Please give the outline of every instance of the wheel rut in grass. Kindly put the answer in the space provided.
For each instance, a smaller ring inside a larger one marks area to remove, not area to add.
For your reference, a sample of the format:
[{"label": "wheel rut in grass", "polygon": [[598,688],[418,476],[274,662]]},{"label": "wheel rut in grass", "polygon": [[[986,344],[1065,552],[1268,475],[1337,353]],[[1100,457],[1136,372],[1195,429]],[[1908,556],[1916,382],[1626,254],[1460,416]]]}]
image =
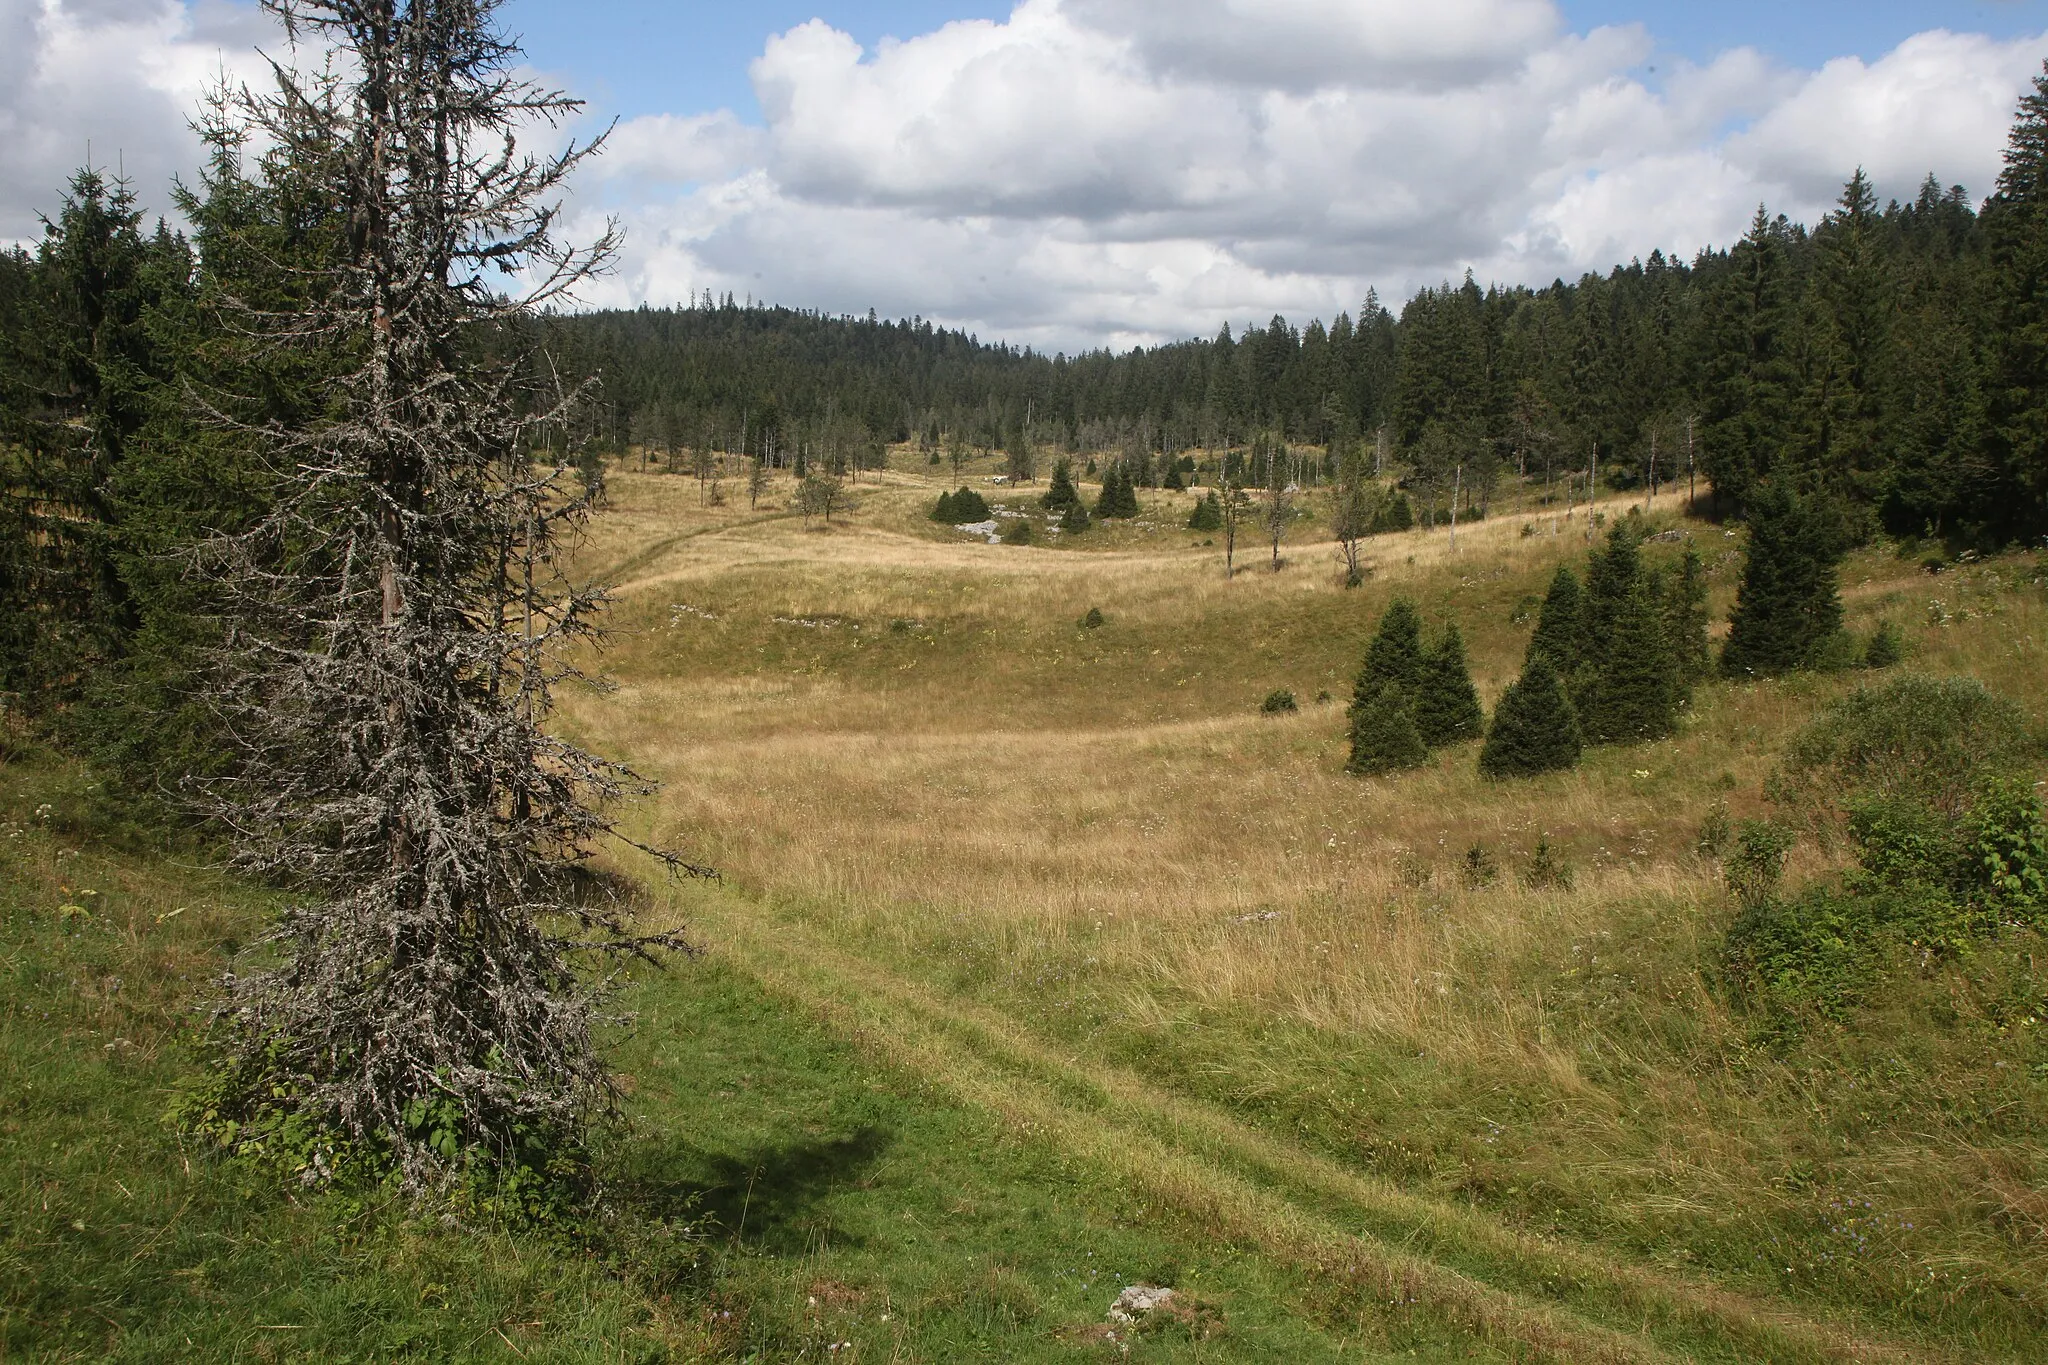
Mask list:
[{"label": "wheel rut in grass", "polygon": [[1596,1250],[1522,1232],[1473,1208],[1419,1195],[1272,1136],[1216,1107],[1153,1084],[1129,1070],[1075,1058],[998,1013],[950,998],[843,948],[806,924],[761,915],[759,907],[717,896],[699,908],[741,965],[772,989],[818,1012],[907,1070],[1119,1175],[1136,1193],[1185,1222],[1257,1248],[1318,1278],[1387,1304],[1419,1309],[1483,1339],[1556,1360],[1937,1361],[1955,1358],[1943,1350],[1886,1339],[1850,1323],[1806,1315],[1694,1278],[1616,1263]]}]

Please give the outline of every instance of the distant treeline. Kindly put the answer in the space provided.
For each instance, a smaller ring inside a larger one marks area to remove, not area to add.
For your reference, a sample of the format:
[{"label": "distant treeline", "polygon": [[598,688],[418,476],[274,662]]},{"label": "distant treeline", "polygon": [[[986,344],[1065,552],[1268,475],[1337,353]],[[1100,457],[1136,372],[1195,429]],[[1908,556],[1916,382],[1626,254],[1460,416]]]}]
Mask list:
[{"label": "distant treeline", "polygon": [[1327,448],[1362,442],[1425,487],[1448,483],[1461,465],[1467,487],[1487,488],[1504,470],[1628,486],[1689,476],[1732,514],[1773,471],[1835,493],[1894,531],[2005,539],[2048,532],[2048,331],[2043,322],[2048,99],[2027,98],[1996,193],[1982,207],[1930,177],[1913,202],[1879,205],[1860,171],[1847,183],[1836,209],[1811,229],[1760,210],[1742,241],[1681,263],[1655,251],[1646,260],[1538,289],[1450,283],[1420,291],[1395,315],[1369,294],[1358,313],[1297,327],[1286,320],[1161,347],[1049,357],[911,320],[894,322],[700,298],[685,308],[597,312],[550,319],[557,359],[573,372],[602,372],[605,397],[593,434],[617,445],[727,449],[790,463],[803,451],[895,442],[1011,449],[1021,444],[1144,455],[1246,446],[1261,436]]}]

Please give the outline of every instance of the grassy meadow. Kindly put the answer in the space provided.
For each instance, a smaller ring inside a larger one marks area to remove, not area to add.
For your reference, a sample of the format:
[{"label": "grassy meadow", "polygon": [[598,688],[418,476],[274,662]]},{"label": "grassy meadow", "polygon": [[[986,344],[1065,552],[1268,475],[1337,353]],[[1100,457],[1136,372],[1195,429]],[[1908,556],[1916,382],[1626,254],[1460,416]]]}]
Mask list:
[{"label": "grassy meadow", "polygon": [[[1182,529],[1194,495],[1142,490],[1143,518],[1024,546],[986,543],[925,516],[952,474],[899,464],[861,479],[828,524],[798,515],[785,477],[753,504],[733,481],[717,506],[693,478],[618,466],[575,568],[617,589],[602,685],[564,693],[562,727],[663,784],[628,813],[633,832],[719,868],[719,882],[668,883],[625,856],[651,926],[687,925],[704,957],[621,982],[634,1027],[617,1042],[630,1119],[597,1155],[610,1192],[603,1225],[543,1234],[412,1222],[374,1204],[282,1190],[191,1149],[162,1117],[193,1058],[194,1002],[267,911],[263,896],[119,836],[89,773],[18,744],[0,774],[0,1359],[367,1359],[815,1361],[2036,1361],[2048,1336],[2048,970],[2026,934],[1906,976],[1844,1020],[1765,1021],[1734,998],[1717,968],[1732,907],[1713,850],[1726,822],[1765,812],[1764,783],[1794,730],[1868,674],[1704,685],[1672,740],[1591,751],[1580,770],[1505,785],[1479,779],[1474,744],[1392,780],[1345,775],[1344,705],[1369,632],[1395,595],[1461,627],[1487,705],[1517,673],[1537,602],[1558,564],[1584,562],[1588,515],[1518,492],[1480,523],[1373,538],[1366,586],[1346,591],[1312,491],[1274,570],[1255,526],[1225,579],[1221,535]],[[1912,671],[1973,675],[2048,723],[2048,563],[2020,552],[1925,570],[1923,553],[1859,550],[1841,574],[1851,628],[1898,625]],[[1740,565],[1739,538],[1658,498],[1649,559],[1701,549],[1723,619]],[[1188,1310],[1123,1340],[1103,1326],[1119,1284],[1172,1282]],[[1811,836],[1792,855],[1794,885],[1842,865],[1845,848]],[[969,481],[1014,511],[1039,490],[998,491],[977,468]],[[1569,877],[1531,877],[1540,840]],[[1261,713],[1276,688],[1299,698],[1297,713]]]},{"label": "grassy meadow", "polygon": [[[695,480],[620,472],[583,563],[619,586],[618,635],[602,662],[617,689],[570,699],[570,728],[666,784],[637,815],[646,832],[720,867],[723,886],[674,892],[672,909],[726,960],[965,1100],[1044,1125],[1210,1235],[1326,1276],[1337,1263],[1448,1278],[1435,1289],[1477,1315],[1552,1314],[1674,1355],[2030,1358],[2048,1328],[2047,1051],[1980,997],[2042,989],[2031,964],[1995,953],[1939,971],[1885,1007],[1789,1040],[1765,1038],[1717,978],[1718,945],[1733,912],[1702,831],[1766,809],[1761,790],[1790,733],[1859,675],[1704,686],[1674,739],[1592,751],[1580,771],[1514,784],[1481,781],[1470,745],[1417,774],[1367,781],[1344,774],[1343,702],[1374,621],[1397,593],[1463,628],[1482,696],[1490,705],[1518,669],[1532,611],[1557,564],[1584,560],[1588,510],[1510,503],[1479,524],[1376,537],[1367,586],[1345,591],[1312,494],[1275,571],[1254,527],[1225,579],[1219,537],[1181,529],[1194,495],[1150,492],[1140,521],[1028,546],[993,545],[925,518],[950,470],[870,475],[830,527],[785,514],[786,485],[754,506],[707,507]],[[2048,720],[2048,587],[2037,559],[2019,554],[1929,572],[1889,545],[1854,554],[1841,575],[1851,628],[1901,627],[1912,670],[1973,675]],[[1713,570],[1717,617],[1733,598],[1740,540],[1660,499],[1651,529],[1691,538]],[[1573,871],[1570,890],[1524,884],[1539,838]],[[1809,842],[1794,854],[1793,883],[1845,862],[1845,850]],[[1262,715],[1259,700],[1280,687],[1301,699],[1298,715]],[[1641,502],[1605,499],[1602,520]]]}]

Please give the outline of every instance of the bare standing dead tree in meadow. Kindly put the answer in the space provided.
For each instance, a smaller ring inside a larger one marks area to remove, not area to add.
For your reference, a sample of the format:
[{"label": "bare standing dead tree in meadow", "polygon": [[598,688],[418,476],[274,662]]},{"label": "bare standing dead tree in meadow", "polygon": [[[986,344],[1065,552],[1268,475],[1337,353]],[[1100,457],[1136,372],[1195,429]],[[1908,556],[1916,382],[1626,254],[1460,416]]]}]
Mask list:
[{"label": "bare standing dead tree in meadow", "polygon": [[613,234],[579,250],[557,244],[555,195],[594,144],[537,157],[520,149],[519,134],[559,123],[577,103],[514,76],[519,53],[493,26],[494,0],[264,0],[302,55],[324,54],[314,70],[274,61],[274,88],[229,95],[230,136],[273,147],[268,165],[321,193],[346,229],[307,274],[303,306],[286,314],[244,307],[235,321],[257,349],[345,356],[306,423],[241,430],[265,451],[275,479],[271,509],[249,532],[207,544],[194,561],[223,603],[219,704],[241,746],[235,777],[204,788],[206,803],[237,835],[239,864],[297,893],[247,969],[227,978],[210,1126],[245,1151],[299,1143],[309,1180],[358,1160],[395,1174],[413,1192],[540,1170],[575,1149],[586,1123],[614,1100],[591,1034],[599,996],[575,966],[582,950],[642,954],[687,946],[674,934],[635,940],[618,909],[577,894],[578,869],[601,837],[618,835],[606,806],[645,785],[630,771],[575,748],[545,728],[567,646],[594,636],[603,595],[567,581],[558,564],[588,510],[588,491],[531,457],[537,429],[564,425],[580,393],[533,387],[522,322],[610,260]]}]

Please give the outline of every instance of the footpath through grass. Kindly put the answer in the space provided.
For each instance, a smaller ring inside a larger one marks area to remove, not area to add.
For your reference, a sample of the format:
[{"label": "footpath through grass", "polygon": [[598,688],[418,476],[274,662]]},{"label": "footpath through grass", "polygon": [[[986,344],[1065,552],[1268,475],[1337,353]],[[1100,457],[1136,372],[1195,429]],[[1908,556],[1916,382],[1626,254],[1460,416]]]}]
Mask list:
[{"label": "footpath through grass", "polygon": [[1195,1310],[1129,1345],[1136,1360],[1500,1359],[1441,1319],[1400,1304],[1360,1306],[1254,1249],[1200,1237],[1106,1167],[874,1060],[796,1005],[715,959],[628,983],[624,1001],[641,1019],[624,1052],[633,1124],[603,1152],[611,1213],[592,1228],[519,1231],[412,1221],[370,1199],[298,1196],[192,1148],[164,1119],[178,1078],[191,1066],[188,1033],[204,984],[264,916],[263,897],[175,860],[108,848],[87,779],[65,764],[20,758],[0,770],[0,1360],[1067,1360],[1121,1354],[1102,1332],[1104,1310],[1126,1281],[1174,1282]]}]

